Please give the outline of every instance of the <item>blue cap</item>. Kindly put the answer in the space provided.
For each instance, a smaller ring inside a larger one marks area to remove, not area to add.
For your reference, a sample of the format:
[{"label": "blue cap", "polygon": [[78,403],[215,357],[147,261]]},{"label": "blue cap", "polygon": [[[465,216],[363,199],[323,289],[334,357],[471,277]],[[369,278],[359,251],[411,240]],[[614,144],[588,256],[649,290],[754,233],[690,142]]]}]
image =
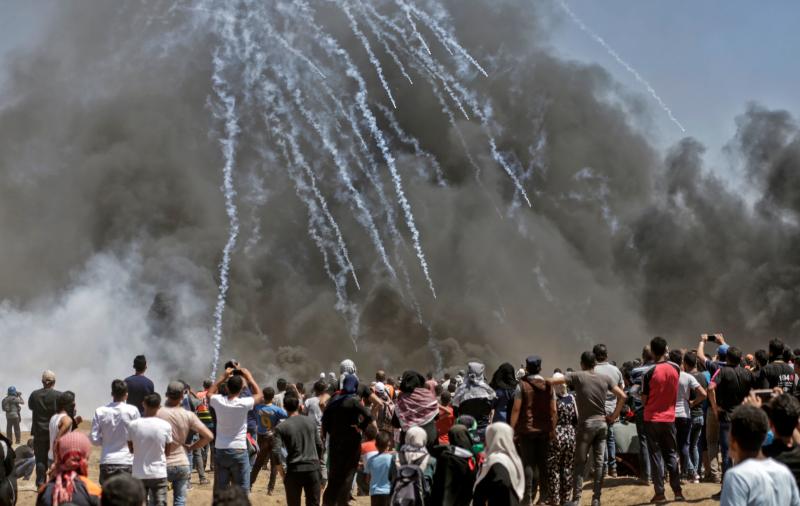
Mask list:
[{"label": "blue cap", "polygon": [[17,394],[17,391],[15,387],[14,386],[10,386],[7,391],[8,395],[12,395],[12,396]]},{"label": "blue cap", "polygon": [[727,344],[723,344],[718,347],[717,352],[720,358],[725,357],[726,357],[728,350],[731,347]]}]

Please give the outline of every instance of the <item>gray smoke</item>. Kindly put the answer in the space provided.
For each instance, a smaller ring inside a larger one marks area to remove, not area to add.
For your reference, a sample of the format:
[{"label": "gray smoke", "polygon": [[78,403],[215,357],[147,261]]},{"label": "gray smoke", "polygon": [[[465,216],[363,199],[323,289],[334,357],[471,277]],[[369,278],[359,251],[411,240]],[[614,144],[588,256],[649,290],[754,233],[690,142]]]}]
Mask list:
[{"label": "gray smoke", "polygon": [[[300,146],[319,177],[320,189],[339,224],[362,289],[343,276],[352,318],[348,318],[324,269],[324,258],[309,235],[309,217],[279,149],[282,129],[268,129],[261,110],[244,108],[235,174],[241,233],[231,261],[231,282],[223,324],[222,358],[236,357],[271,381],[280,373],[307,381],[348,355],[364,370],[436,367],[430,339],[447,367],[462,366],[469,357],[480,357],[492,365],[538,352],[554,367],[572,365],[580,351],[602,340],[619,360],[635,355],[647,337],[658,333],[681,345],[691,344],[699,332],[724,330],[735,343],[751,346],[775,335],[791,339],[797,334],[800,272],[798,240],[800,132],[790,113],[748,106],[727,149],[753,189],[747,201],[703,166],[703,145],[688,137],[662,155],[640,126],[659,110],[617,84],[603,68],[560,60],[547,51],[547,28],[558,13],[526,0],[420,2],[430,13],[443,7],[459,41],[490,74],[458,68],[461,83],[492,108],[491,124],[501,156],[515,170],[533,204],[530,209],[491,152],[478,118],[456,115],[454,129],[431,87],[409,67],[412,87],[373,34],[365,30],[399,108],[392,111],[398,126],[419,145],[403,141],[384,112],[391,105],[364,48],[340,9],[324,2],[315,18],[350,54],[368,84],[370,106],[388,138],[412,208],[438,298],[429,291],[399,207],[381,209],[377,192],[353,165],[354,186],[364,195],[398,277],[389,274],[324,150],[305,132]],[[195,382],[210,370],[212,315],[219,281],[217,269],[228,232],[221,186],[223,161],[218,141],[223,135],[211,86],[212,56],[220,38],[195,4],[86,2],[58,4],[43,41],[5,61],[8,77],[0,96],[0,331],[5,347],[19,356],[3,380],[31,389],[41,368],[62,373],[64,388],[91,389],[99,401],[112,378],[127,375],[133,355],[144,351],[159,382],[178,375]],[[300,49],[310,35],[276,14],[275,28]],[[326,75],[325,82],[341,96],[355,87],[342,75]],[[423,24],[418,28],[440,62],[450,58]],[[393,197],[385,163],[374,153],[387,196]],[[405,239],[397,245],[390,240],[390,213]],[[357,149],[358,140],[335,137],[342,151]],[[374,2],[379,13],[397,14],[393,2]],[[252,79],[279,79],[270,68]],[[280,11],[282,2],[266,2],[262,8]],[[238,16],[248,11],[245,4],[232,3]],[[320,51],[305,56],[326,62]]]}]

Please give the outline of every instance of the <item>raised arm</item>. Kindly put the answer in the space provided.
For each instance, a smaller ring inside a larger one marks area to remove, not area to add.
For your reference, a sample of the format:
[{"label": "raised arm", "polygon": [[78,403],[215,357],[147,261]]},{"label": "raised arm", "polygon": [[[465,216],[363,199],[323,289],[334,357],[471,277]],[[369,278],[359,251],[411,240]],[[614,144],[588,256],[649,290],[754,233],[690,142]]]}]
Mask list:
[{"label": "raised arm", "polygon": [[208,396],[209,400],[211,396],[217,394],[219,390],[220,385],[226,381],[232,376],[234,369],[232,368],[227,368],[222,374],[216,382],[209,388],[207,396]]},{"label": "raised arm", "polygon": [[255,404],[260,404],[263,402],[264,398],[263,394],[259,386],[258,386],[249,370],[244,368],[240,368],[242,375],[246,381],[251,391],[253,399]]}]

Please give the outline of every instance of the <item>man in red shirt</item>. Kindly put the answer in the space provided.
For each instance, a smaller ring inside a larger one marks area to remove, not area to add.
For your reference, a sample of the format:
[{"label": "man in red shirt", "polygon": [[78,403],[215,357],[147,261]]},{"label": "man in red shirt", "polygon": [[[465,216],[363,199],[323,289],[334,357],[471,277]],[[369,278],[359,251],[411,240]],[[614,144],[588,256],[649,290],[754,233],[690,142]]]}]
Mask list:
[{"label": "man in red shirt", "polygon": [[670,484],[675,496],[674,501],[683,501],[678,464],[679,458],[677,448],[675,421],[675,413],[680,373],[679,365],[667,361],[667,341],[661,337],[656,337],[651,340],[650,347],[655,359],[655,364],[643,375],[641,396],[644,407],[644,425],[649,448],[653,482],[656,495],[650,501],[654,503],[666,502],[663,478],[665,461],[669,476]]}]

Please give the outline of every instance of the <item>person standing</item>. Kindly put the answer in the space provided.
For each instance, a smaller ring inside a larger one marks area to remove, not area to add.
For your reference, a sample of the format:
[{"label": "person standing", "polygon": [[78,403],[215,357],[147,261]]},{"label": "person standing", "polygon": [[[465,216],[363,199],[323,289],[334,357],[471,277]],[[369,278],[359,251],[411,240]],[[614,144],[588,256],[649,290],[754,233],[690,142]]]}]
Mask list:
[{"label": "person standing", "polygon": [[639,445],[639,453],[640,483],[646,485],[650,484],[651,474],[649,452],[644,426],[644,406],[641,400],[642,377],[653,365],[653,355],[648,344],[642,351],[642,364],[632,369],[630,376],[631,387],[629,389],[637,432],[637,438]]},{"label": "person standing", "polygon": [[[690,453],[692,424],[692,409],[704,401],[707,393],[694,376],[682,369],[680,370],[679,381],[675,412],[676,443],[679,453],[680,471],[683,478],[695,482],[696,474]],[[670,362],[682,367],[683,361],[683,353],[679,350],[670,350],[668,355]]]},{"label": "person standing", "polygon": [[675,423],[675,414],[678,395],[680,372],[679,366],[667,360],[667,341],[660,337],[654,337],[649,344],[655,359],[655,365],[645,373],[642,379],[642,400],[644,407],[645,432],[648,439],[652,475],[655,494],[651,502],[666,502],[663,478],[666,466],[669,475],[670,485],[675,496],[674,501],[684,501],[678,469],[678,453]]},{"label": "person standing", "polygon": [[328,485],[324,493],[323,504],[327,506],[347,506],[360,458],[361,433],[372,421],[371,413],[361,403],[357,395],[358,379],[353,373],[344,376],[342,390],[329,401],[322,418],[322,439],[328,439],[329,459]]},{"label": "person standing", "polygon": [[765,389],[773,389],[779,386],[784,393],[790,393],[794,389],[795,379],[794,368],[788,364],[783,359],[785,344],[779,339],[774,339],[769,342],[769,363],[762,367],[758,372],[758,379],[759,387]]},{"label": "person standing", "polygon": [[274,431],[280,422],[289,417],[285,410],[274,403],[275,391],[270,387],[264,387],[263,392],[263,403],[257,405],[255,409],[258,423],[258,444],[259,450],[250,475],[251,488],[255,483],[258,475],[265,462],[270,461],[270,470],[267,491],[268,495],[272,495],[281,460],[273,457]]},{"label": "person standing", "polygon": [[[569,502],[573,486],[573,478],[574,458],[576,443],[576,433],[575,429],[578,420],[576,403],[574,397],[567,390],[566,385],[558,385],[553,388],[556,395],[557,421],[555,436],[551,444],[547,462],[550,500],[551,504],[564,504]],[[562,373],[557,373],[552,377],[557,378],[563,377]]]},{"label": "person standing", "polygon": [[[621,372],[615,365],[608,362],[608,353],[606,345],[602,344],[597,344],[592,348],[598,364],[595,367],[595,372],[608,376],[612,381],[622,389],[625,387],[624,380]],[[613,429],[619,420],[615,419],[608,426],[606,445],[606,458],[604,469],[607,469],[608,476],[617,477],[616,446],[616,442]],[[616,397],[612,392],[608,392],[606,396],[606,414],[610,415],[614,412],[616,405]]]},{"label": "person standing", "polygon": [[28,399],[28,406],[32,413],[32,423],[31,434],[34,440],[34,451],[36,459],[36,484],[37,488],[45,483],[47,469],[49,468],[48,455],[50,449],[49,430],[50,418],[57,413],[57,402],[61,392],[55,390],[56,376],[52,371],[47,370],[43,372],[41,380],[43,387],[32,392]]},{"label": "person standing", "polygon": [[[331,397],[327,390],[327,385],[324,380],[324,375],[323,373],[321,379],[314,383],[313,388],[314,396],[307,398],[304,402],[305,410],[305,414],[314,420],[318,432],[321,436],[322,420],[323,412],[327,404]],[[320,456],[322,487],[324,488],[327,482],[327,449],[323,444],[323,452]]]},{"label": "person standing", "polygon": [[695,353],[690,351],[683,355],[683,367],[684,371],[692,375],[703,390],[704,394],[703,399],[698,399],[697,395],[690,396],[690,412],[691,426],[689,440],[689,454],[694,474],[692,481],[699,484],[700,478],[699,474],[701,461],[701,442],[704,435],[706,410],[708,405],[707,398],[707,393],[710,377],[707,372],[700,372],[697,367],[697,357]]},{"label": "person standing", "polygon": [[58,412],[51,417],[49,424],[49,434],[50,446],[48,452],[48,457],[50,464],[55,460],[55,441],[63,435],[76,429],[82,421],[81,417],[75,415],[76,406],[74,393],[70,391],[65,391],[60,394],[57,401]]},{"label": "person standing", "polygon": [[[165,405],[159,409],[156,416],[169,424],[172,431],[172,441],[169,454],[166,459],[167,482],[171,484],[173,489],[173,506],[184,506],[191,477],[191,470],[189,455],[193,455],[195,449],[201,448],[211,442],[213,438],[211,431],[202,423],[195,413],[182,407],[182,402],[184,395],[185,384],[180,381],[171,381],[167,387]],[[200,438],[189,444],[192,433],[198,434]]]},{"label": "person standing", "polygon": [[490,385],[495,391],[496,395],[493,408],[494,414],[492,422],[502,421],[508,423],[510,419],[511,412],[513,407],[517,383],[514,366],[507,362],[500,365],[493,375]]},{"label": "person standing", "polygon": [[474,361],[468,363],[468,372],[465,382],[458,387],[452,401],[457,416],[469,415],[476,419],[478,426],[478,432],[480,439],[484,441],[486,428],[491,422],[493,415],[493,409],[496,393],[486,382],[484,377],[485,365],[480,362]]},{"label": "person standing", "polygon": [[541,375],[541,358],[537,356],[529,356],[526,360],[526,376],[520,379],[515,392],[513,406],[510,418],[510,425],[514,428],[523,464],[525,479],[525,490],[522,502],[527,505],[534,500],[538,485],[539,492],[539,502],[546,502],[549,498],[547,483],[547,461],[551,439],[555,431],[557,419],[556,401],[551,386]]},{"label": "person standing", "polygon": [[322,453],[322,442],[314,420],[305,416],[298,416],[300,403],[298,398],[289,396],[284,399],[284,408],[288,414],[287,418],[273,429],[274,441],[272,448],[273,461],[279,462],[278,469],[284,480],[287,506],[301,506],[301,494],[305,493],[305,506],[318,506],[320,501],[321,479],[320,457]]},{"label": "person standing", "polygon": [[129,449],[133,455],[132,476],[142,481],[146,491],[148,506],[167,506],[167,457],[172,451],[171,443],[173,443],[172,428],[169,423],[157,416],[160,408],[161,398],[159,394],[154,393],[146,396],[143,401],[144,409],[143,417],[130,422],[128,429],[128,441]]},{"label": "person standing", "polygon": [[6,434],[9,440],[15,440],[18,446],[21,442],[21,433],[20,429],[21,411],[21,405],[25,404],[21,395],[13,385],[7,389],[7,395],[2,401],[2,410],[4,411],[7,423],[7,427]]},{"label": "person standing", "polygon": [[[554,377],[547,380],[550,385],[565,384],[574,391],[578,414],[578,423],[576,435],[576,444],[573,492],[573,502],[579,505],[583,484],[584,472],[589,451],[592,451],[593,469],[593,491],[592,506],[599,506],[603,481],[603,460],[605,451],[608,423],[618,418],[625,404],[626,393],[608,377],[595,372],[596,358],[592,352],[584,351],[580,359],[582,371],[568,371],[564,377]],[[606,415],[605,407],[606,397],[608,391],[613,392],[617,398],[616,410],[610,415]]]},{"label": "person standing", "polygon": [[[212,436],[216,436],[215,418],[209,406],[209,400],[208,391],[214,382],[208,379],[203,381],[203,390],[197,393],[197,397],[200,401],[200,405],[197,408],[196,414],[203,424],[212,432]],[[209,459],[211,460],[211,467],[213,471],[213,452],[209,443],[201,449],[201,462],[204,472]],[[200,485],[210,483],[203,476],[200,480]]]},{"label": "person standing", "polygon": [[100,473],[99,482],[102,487],[108,479],[117,474],[123,473],[131,475],[132,471],[133,457],[128,446],[128,427],[131,422],[140,418],[140,413],[135,407],[126,403],[127,395],[127,385],[123,380],[115,379],[111,385],[112,402],[96,409],[93,418],[90,439],[93,444],[102,447],[100,463]]},{"label": "person standing", "polygon": [[143,403],[145,396],[155,393],[154,385],[152,381],[144,375],[147,368],[147,363],[145,355],[139,355],[134,358],[133,366],[135,373],[125,379],[128,389],[128,404],[135,406],[139,410],[140,414],[144,414],[144,407]]},{"label": "person standing", "polygon": [[[228,367],[209,390],[210,400],[209,405],[216,412],[215,469],[215,492],[232,484],[241,488],[245,494],[249,494],[250,486],[250,463],[247,444],[248,415],[255,405],[263,402],[263,394],[248,369]],[[239,397],[246,382],[253,396]],[[217,394],[222,384],[226,385],[227,395]]]}]

